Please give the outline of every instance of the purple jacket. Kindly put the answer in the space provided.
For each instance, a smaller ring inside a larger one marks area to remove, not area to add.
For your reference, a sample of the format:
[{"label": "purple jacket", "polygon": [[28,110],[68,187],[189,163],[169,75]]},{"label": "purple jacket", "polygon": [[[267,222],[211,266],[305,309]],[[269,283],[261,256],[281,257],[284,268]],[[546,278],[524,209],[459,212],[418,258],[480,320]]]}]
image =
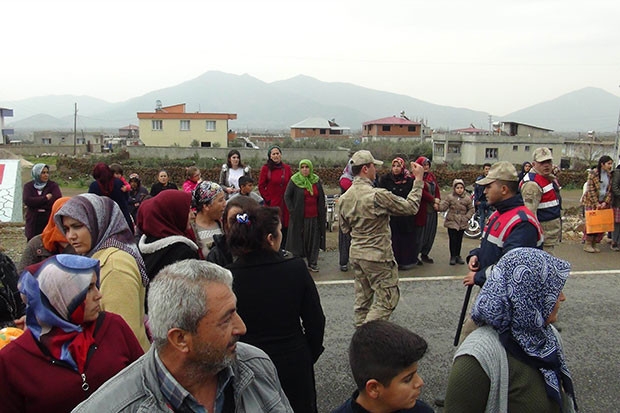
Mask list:
[{"label": "purple jacket", "polygon": [[[53,181],[49,181],[43,189],[40,196],[34,186],[34,181],[30,181],[24,185],[23,192],[23,201],[26,206],[26,211],[25,234],[28,240],[41,233],[47,224],[51,213],[51,209],[54,202],[62,196],[59,186]],[[51,198],[47,200],[46,194],[52,194]]]}]

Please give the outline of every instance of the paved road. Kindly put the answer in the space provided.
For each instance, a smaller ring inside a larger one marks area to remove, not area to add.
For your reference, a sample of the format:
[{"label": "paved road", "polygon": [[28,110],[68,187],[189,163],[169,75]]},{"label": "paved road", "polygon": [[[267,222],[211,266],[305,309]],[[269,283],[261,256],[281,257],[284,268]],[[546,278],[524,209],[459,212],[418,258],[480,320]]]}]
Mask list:
[{"label": "paved road", "polygon": [[[620,289],[620,270],[604,270],[600,271],[574,271],[565,288],[567,299],[560,311],[560,324],[569,367],[573,375],[580,412],[619,412],[617,394],[620,389],[620,332],[616,325],[620,308],[618,293]],[[421,398],[432,403],[433,399],[445,390],[454,348],[452,344],[455,329],[464,293],[460,276],[420,277],[401,280],[401,300],[391,320],[411,329],[424,337],[429,342],[429,351],[421,363],[420,372],[426,383]],[[327,320],[325,343],[326,350],[315,367],[319,405],[319,412],[328,412],[349,397],[355,386],[349,373],[347,357],[348,342],[354,330],[352,313],[353,297],[353,288],[351,280],[319,280],[318,287]],[[324,278],[344,278],[342,274],[335,274],[331,277],[324,273]],[[609,256],[616,261],[620,256]]]}]

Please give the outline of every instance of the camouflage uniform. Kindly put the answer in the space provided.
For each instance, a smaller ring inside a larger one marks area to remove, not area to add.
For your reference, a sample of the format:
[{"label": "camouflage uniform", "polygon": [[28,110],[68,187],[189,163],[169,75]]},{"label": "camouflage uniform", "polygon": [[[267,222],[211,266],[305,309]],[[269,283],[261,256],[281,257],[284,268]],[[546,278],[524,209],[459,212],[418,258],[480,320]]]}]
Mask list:
[{"label": "camouflage uniform", "polygon": [[393,194],[386,189],[374,188],[369,179],[356,176],[351,187],[340,197],[339,204],[340,223],[343,233],[351,233],[350,261],[355,273],[355,298],[354,309],[356,326],[375,319],[388,319],[399,301],[398,272],[392,249],[389,222],[390,215],[415,215],[419,208],[423,184],[422,180],[416,180],[411,191],[406,199]]}]

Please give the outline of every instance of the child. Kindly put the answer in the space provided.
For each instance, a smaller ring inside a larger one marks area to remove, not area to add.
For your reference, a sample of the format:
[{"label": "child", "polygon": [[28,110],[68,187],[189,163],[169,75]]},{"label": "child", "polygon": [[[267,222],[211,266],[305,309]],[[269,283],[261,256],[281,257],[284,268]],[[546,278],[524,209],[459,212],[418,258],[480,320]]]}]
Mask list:
[{"label": "child", "polygon": [[239,195],[243,196],[247,196],[256,201],[261,205],[264,205],[264,200],[260,195],[253,191],[254,185],[254,181],[252,177],[248,175],[244,175],[239,178],[239,192],[232,195],[229,200]]},{"label": "child", "polygon": [[109,166],[113,173],[114,177],[120,179],[123,183],[123,187],[121,188],[122,192],[128,192],[132,189],[131,188],[130,184],[126,181],[123,175],[123,170],[121,165],[117,163],[113,163],[109,165]]},{"label": "child", "polygon": [[474,208],[472,199],[469,195],[465,193],[465,188],[463,180],[459,179],[454,179],[452,184],[453,192],[440,202],[439,211],[443,212],[448,211],[443,225],[448,229],[450,254],[450,265],[461,264],[465,263],[461,256],[461,248],[464,231],[468,228],[468,222],[474,213]]},{"label": "child", "polygon": [[429,405],[417,399],[424,383],[418,372],[418,362],[427,351],[427,343],[422,337],[400,326],[385,320],[373,320],[362,325],[354,332],[349,348],[349,360],[351,369],[357,388],[352,397],[331,413],[378,412],[422,413],[430,413],[435,412]]},{"label": "child", "polygon": [[199,168],[195,166],[191,166],[186,169],[186,179],[183,184],[183,189],[185,192],[192,193],[196,187],[201,181],[201,173]]}]

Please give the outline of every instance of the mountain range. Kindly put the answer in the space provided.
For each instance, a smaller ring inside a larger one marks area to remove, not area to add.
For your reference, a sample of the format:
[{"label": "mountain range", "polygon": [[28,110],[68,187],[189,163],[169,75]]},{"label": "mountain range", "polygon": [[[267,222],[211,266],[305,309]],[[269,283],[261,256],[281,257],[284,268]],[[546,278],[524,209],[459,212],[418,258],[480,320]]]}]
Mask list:
[{"label": "mountain range", "polygon": [[[111,103],[94,97],[65,95],[36,97],[14,101],[0,102],[0,106],[14,109],[14,117],[6,119],[7,126],[15,129],[16,135],[22,130],[73,129],[74,103],[78,105],[77,129],[116,129],[131,124],[137,124],[136,113],[154,111],[156,100],[160,100],[164,106],[186,103],[186,111],[237,113],[238,119],[229,123],[235,131],[286,131],[292,125],[310,117],[333,119],[341,126],[350,128],[352,132],[359,131],[363,122],[399,114],[402,110],[411,120],[424,120],[432,129],[455,129],[468,127],[472,124],[483,129],[488,128],[489,113],[430,103],[405,95],[381,91],[341,82],[325,82],[303,75],[284,80],[268,83],[246,74],[237,75],[214,71],[209,71],[198,77],[175,86],[157,90],[119,103]],[[615,132],[620,98],[599,88],[587,87],[503,116],[492,115],[494,121],[516,121],[564,132],[595,130],[599,132]]]}]

